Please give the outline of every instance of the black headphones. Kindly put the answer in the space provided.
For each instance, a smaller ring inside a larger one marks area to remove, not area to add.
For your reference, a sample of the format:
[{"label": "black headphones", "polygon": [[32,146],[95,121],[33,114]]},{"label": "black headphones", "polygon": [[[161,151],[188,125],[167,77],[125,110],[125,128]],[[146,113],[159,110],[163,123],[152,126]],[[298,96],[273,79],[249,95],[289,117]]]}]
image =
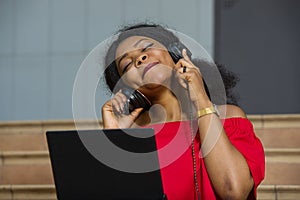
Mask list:
[{"label": "black headphones", "polygon": [[186,49],[187,54],[190,59],[192,55],[192,53],[190,51],[183,43],[179,42],[174,42],[176,43],[171,43],[167,48],[169,53],[173,60],[175,64],[181,59],[183,58],[182,54],[182,50],[185,49]]}]

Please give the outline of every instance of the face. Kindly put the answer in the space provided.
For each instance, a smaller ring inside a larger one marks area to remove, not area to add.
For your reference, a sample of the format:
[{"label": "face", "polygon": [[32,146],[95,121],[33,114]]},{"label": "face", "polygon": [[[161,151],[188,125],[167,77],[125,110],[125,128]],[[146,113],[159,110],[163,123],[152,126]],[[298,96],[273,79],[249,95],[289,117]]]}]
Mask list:
[{"label": "face", "polygon": [[172,72],[175,65],[171,57],[166,48],[160,43],[153,39],[147,37],[139,36],[133,36],[128,38],[121,42],[116,51],[116,62],[118,71],[124,83],[131,87],[135,89],[139,88],[141,90],[150,90],[154,87],[158,87],[162,85],[169,87],[171,82]]}]

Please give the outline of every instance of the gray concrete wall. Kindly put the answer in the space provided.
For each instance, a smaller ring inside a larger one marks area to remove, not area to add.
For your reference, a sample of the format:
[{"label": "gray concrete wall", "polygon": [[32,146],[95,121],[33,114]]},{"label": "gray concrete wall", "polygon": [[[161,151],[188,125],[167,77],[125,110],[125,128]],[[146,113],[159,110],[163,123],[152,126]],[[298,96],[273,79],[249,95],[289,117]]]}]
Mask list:
[{"label": "gray concrete wall", "polygon": [[218,62],[226,64],[228,66],[240,76],[240,82],[237,89],[240,95],[240,104],[248,114],[271,114],[294,113],[300,113],[300,66],[298,61],[300,53],[300,1],[296,0],[262,0],[241,1],[223,0],[216,3],[217,8],[216,15],[216,51],[215,55]]},{"label": "gray concrete wall", "polygon": [[[108,37],[124,24],[147,20],[161,23],[188,35],[198,41],[211,55],[213,51],[214,27],[214,2],[205,0],[98,0],[0,0],[0,120],[34,120],[57,119],[72,119],[72,92],[75,75],[85,57],[96,45]],[[99,97],[99,106],[107,97]]]}]

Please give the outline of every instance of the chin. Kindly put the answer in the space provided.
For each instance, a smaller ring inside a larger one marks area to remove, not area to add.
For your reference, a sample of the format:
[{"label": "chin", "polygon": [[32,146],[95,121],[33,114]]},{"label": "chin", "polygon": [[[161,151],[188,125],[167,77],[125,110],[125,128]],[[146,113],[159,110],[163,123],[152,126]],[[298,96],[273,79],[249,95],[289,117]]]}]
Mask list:
[{"label": "chin", "polygon": [[147,89],[149,86],[149,88],[162,86],[169,87],[170,85],[171,79],[173,75],[172,74],[172,70],[168,69],[160,70],[152,70],[151,72],[149,71],[144,78],[143,82],[147,85]]},{"label": "chin", "polygon": [[140,87],[139,90],[148,97],[154,96],[154,97],[158,95],[161,92],[165,91],[166,88],[170,89],[170,84],[165,83],[157,81],[153,81],[150,83],[148,83]]},{"label": "chin", "polygon": [[161,84],[151,83],[152,84],[147,84],[143,86],[142,85],[142,89],[144,89],[152,91],[154,89],[158,88],[162,86]]},{"label": "chin", "polygon": [[167,88],[165,87],[161,84],[150,83],[152,84],[147,84],[139,88],[138,90],[143,94],[151,101],[152,98],[156,98],[158,95],[159,94],[165,90]]}]

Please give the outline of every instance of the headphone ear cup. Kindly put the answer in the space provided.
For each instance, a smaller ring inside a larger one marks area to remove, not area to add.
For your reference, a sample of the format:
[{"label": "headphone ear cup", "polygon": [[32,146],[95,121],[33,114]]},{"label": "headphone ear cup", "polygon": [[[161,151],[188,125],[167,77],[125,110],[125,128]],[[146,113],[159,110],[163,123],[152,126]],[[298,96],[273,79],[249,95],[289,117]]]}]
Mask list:
[{"label": "headphone ear cup", "polygon": [[134,110],[137,108],[144,108],[144,110],[149,110],[149,109],[151,106],[151,102],[138,90],[134,90],[130,88],[123,88],[122,91],[122,93],[126,96],[127,100],[124,106],[124,114],[128,115]]},{"label": "headphone ear cup", "polygon": [[128,115],[130,114],[130,110],[132,110],[132,104],[130,102],[131,97],[134,92],[134,90],[129,88],[124,88],[123,87],[122,92],[126,97],[127,101],[125,103],[123,110],[124,110],[124,114]]},{"label": "headphone ear cup", "polygon": [[185,49],[187,50],[187,54],[190,59],[192,55],[192,53],[190,51],[183,43],[179,42],[174,42],[176,43],[171,43],[167,48],[169,53],[173,60],[175,64],[181,59],[183,58],[182,54],[182,50]]},{"label": "headphone ear cup", "polygon": [[129,112],[132,112],[134,109],[139,108],[143,108],[145,111],[150,109],[151,105],[150,101],[138,90],[135,90],[130,99],[130,100],[129,104],[133,106],[131,108],[129,105]]},{"label": "headphone ear cup", "polygon": [[173,43],[168,46],[168,51],[173,60],[175,64],[182,58],[182,53],[180,52],[179,45],[177,43]]}]

